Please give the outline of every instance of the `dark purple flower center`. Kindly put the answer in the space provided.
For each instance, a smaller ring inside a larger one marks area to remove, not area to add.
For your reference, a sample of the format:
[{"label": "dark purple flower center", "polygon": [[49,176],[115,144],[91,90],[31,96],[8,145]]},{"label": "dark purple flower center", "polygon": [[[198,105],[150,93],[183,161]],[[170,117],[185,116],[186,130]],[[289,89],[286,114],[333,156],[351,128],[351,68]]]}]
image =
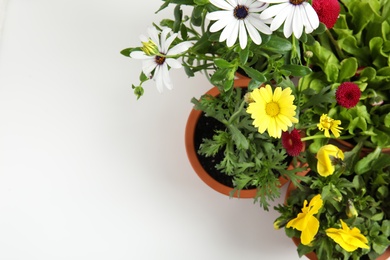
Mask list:
[{"label": "dark purple flower center", "polygon": [[249,12],[248,13],[249,9],[249,8],[243,5],[237,5],[237,6],[234,10],[234,17],[238,19],[238,20],[242,20],[246,18],[248,16]]},{"label": "dark purple flower center", "polygon": [[165,57],[156,55],[155,57],[155,61],[158,65],[162,65],[164,63],[166,58]]},{"label": "dark purple flower center", "polygon": [[299,5],[306,1],[307,0],[290,0],[290,3],[294,5]]}]

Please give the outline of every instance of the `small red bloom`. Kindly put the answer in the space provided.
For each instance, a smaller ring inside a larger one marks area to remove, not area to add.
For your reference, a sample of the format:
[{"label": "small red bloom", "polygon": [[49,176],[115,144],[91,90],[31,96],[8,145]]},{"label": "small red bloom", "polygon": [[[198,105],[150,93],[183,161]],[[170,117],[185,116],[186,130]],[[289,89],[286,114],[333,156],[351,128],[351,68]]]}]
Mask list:
[{"label": "small red bloom", "polygon": [[303,143],[301,140],[300,132],[296,129],[294,128],[290,133],[287,131],[282,133],[281,139],[283,147],[286,149],[287,153],[291,156],[298,156],[302,150],[303,148]]},{"label": "small red bloom", "polygon": [[328,29],[333,28],[333,27],[337,20],[339,16],[340,10],[340,5],[338,0],[313,0],[312,2],[312,6],[313,8],[316,12],[319,18],[320,22],[324,23]]},{"label": "small red bloom", "polygon": [[343,82],[337,89],[335,95],[336,93],[336,99],[338,104],[346,108],[351,108],[356,106],[356,105],[359,101],[361,94],[361,92],[357,84],[350,82]]}]

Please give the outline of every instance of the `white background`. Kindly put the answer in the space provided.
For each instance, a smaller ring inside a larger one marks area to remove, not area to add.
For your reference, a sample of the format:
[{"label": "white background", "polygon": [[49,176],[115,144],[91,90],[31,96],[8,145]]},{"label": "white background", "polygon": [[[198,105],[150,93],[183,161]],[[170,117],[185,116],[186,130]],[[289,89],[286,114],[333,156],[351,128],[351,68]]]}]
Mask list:
[{"label": "white background", "polygon": [[[123,48],[140,46],[139,35],[145,33],[148,26],[164,17],[172,17],[172,9],[153,14],[163,2],[157,0],[9,0],[6,6],[4,23],[0,45],[0,260],[117,259],[227,260],[298,259],[295,246],[282,230],[273,230],[273,221],[279,215],[272,209],[266,213],[250,199],[231,199],[212,190],[201,181],[193,171],[187,159],[184,146],[184,129],[191,107],[190,98],[199,96],[211,87],[202,75],[188,79],[183,70],[170,71],[175,89],[159,94],[152,81],[145,85],[145,95],[138,102],[132,92],[131,83],[137,84],[141,62],[124,57],[119,53]],[[272,204],[282,203],[282,198]]]}]

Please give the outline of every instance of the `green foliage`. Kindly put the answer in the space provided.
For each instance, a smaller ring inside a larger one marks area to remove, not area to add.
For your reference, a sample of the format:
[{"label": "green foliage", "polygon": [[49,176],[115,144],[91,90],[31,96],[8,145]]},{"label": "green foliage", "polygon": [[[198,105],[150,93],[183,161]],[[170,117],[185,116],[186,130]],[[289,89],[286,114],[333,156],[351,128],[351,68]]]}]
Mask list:
[{"label": "green foliage", "polygon": [[[320,194],[323,201],[322,209],[316,216],[320,223],[319,231],[309,246],[299,244],[298,251],[300,257],[314,251],[319,259],[359,259],[365,255],[370,259],[375,259],[385,251],[390,244],[390,195],[388,186],[390,182],[390,155],[381,153],[379,149],[363,157],[359,156],[362,147],[360,143],[354,150],[345,153],[344,163],[339,165],[333,175],[322,177],[314,170],[309,173],[307,178],[303,180],[301,187],[292,191],[285,205],[279,205],[274,208],[281,214],[274,223],[287,223],[301,212],[304,200],[310,201],[313,196]],[[367,239],[370,249],[358,249],[352,252],[346,251],[326,235],[325,230],[329,228],[340,228],[340,218],[351,228],[356,226]],[[288,236],[300,237],[301,232],[292,228],[284,228]]]},{"label": "green foliage", "polygon": [[[226,174],[232,176],[234,185],[233,192],[248,188],[257,188],[257,193],[254,199],[254,203],[257,203],[267,211],[269,208],[269,202],[280,196],[280,185],[279,176],[291,179],[295,184],[304,179],[295,174],[304,169],[297,167],[287,170],[287,167],[290,162],[282,145],[280,139],[276,139],[269,137],[267,133],[262,134],[258,133],[256,128],[252,125],[253,121],[245,110],[247,105],[245,101],[244,95],[247,89],[243,88],[233,88],[228,92],[224,91],[216,97],[208,95],[203,95],[199,100],[192,99],[196,109],[201,110],[209,117],[213,117],[224,125],[226,129],[221,129],[215,132],[211,139],[204,139],[199,149],[199,153],[207,157],[214,156],[218,153],[222,152],[224,156],[222,160],[216,165],[217,169]],[[218,60],[217,62],[222,68],[231,66],[223,60]]]}]

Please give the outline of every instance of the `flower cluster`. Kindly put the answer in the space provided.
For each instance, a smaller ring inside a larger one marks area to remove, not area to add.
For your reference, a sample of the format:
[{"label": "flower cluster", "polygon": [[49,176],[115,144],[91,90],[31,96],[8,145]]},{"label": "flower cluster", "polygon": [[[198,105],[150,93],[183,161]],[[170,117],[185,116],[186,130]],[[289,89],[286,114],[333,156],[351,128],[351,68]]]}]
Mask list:
[{"label": "flower cluster", "polygon": [[[205,116],[219,122],[219,128],[213,131],[211,137],[203,138],[198,151],[199,155],[216,158],[216,169],[233,180],[232,191],[254,188],[258,191],[254,199],[267,210],[269,202],[280,195],[281,178],[288,179],[297,187],[303,188],[287,208],[280,208],[287,231],[301,239],[300,254],[313,250],[323,259],[339,259],[341,255],[355,257],[366,254],[373,256],[380,253],[387,243],[388,231],[373,231],[374,226],[384,226],[390,213],[384,211],[384,199],[387,195],[384,186],[376,187],[383,189],[380,198],[368,184],[373,182],[372,178],[389,171],[381,153],[383,148],[390,148],[390,50],[389,46],[390,24],[389,14],[390,2],[380,0],[164,0],[160,10],[174,4],[173,18],[163,20],[148,30],[148,36],[141,36],[141,46],[124,49],[121,53],[128,57],[143,60],[139,85],[131,85],[138,99],[143,95],[145,82],[155,80],[158,91],[174,88],[169,76],[169,69],[183,68],[189,78],[201,72],[219,92],[218,96],[205,95],[193,99],[194,108],[203,112]],[[341,138],[358,147],[349,153],[340,150]],[[308,165],[311,170],[310,179],[296,175]],[[234,84],[243,78],[247,79],[245,84]],[[337,244],[336,248],[330,249],[333,242]],[[378,245],[377,239],[385,242]],[[356,216],[355,211],[363,212]]]},{"label": "flower cluster", "polygon": [[[316,157],[317,164],[311,163],[306,179],[297,188],[290,184],[291,191],[285,205],[280,205],[274,208],[282,214],[275,222],[275,228],[285,226],[286,234],[292,237],[299,238],[298,247],[298,253],[302,255],[314,251],[319,259],[358,259],[366,254],[370,259],[374,259],[383,253],[390,244],[390,234],[384,226],[390,224],[390,216],[387,187],[390,180],[390,156],[378,153],[375,159],[370,158],[373,154],[361,158],[358,156],[361,146],[351,151],[344,152],[336,146],[329,144],[320,147]],[[386,189],[385,193],[377,191]]]}]

